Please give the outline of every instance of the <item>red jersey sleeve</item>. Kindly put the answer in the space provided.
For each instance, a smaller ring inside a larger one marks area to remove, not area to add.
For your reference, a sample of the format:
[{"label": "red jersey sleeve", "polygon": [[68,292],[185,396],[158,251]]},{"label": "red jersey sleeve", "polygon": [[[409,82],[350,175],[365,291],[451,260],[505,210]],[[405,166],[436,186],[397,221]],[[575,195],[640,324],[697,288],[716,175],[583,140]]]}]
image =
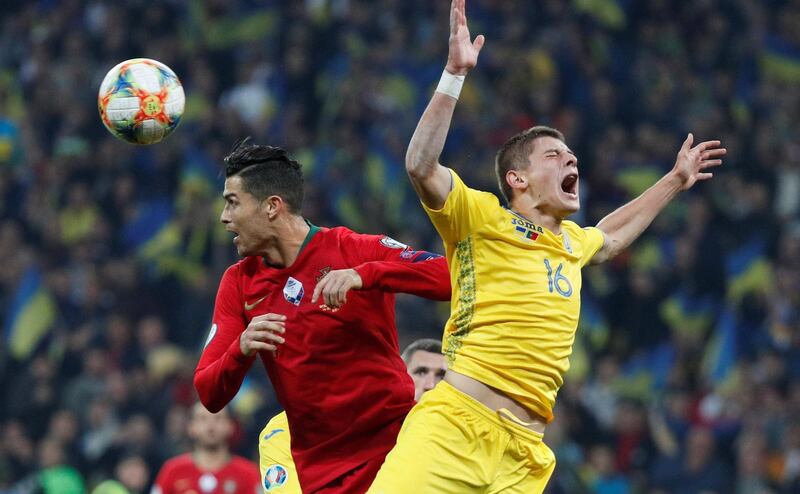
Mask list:
[{"label": "red jersey sleeve", "polygon": [[422,258],[419,260],[401,261],[376,261],[364,263],[354,268],[362,278],[363,289],[370,289],[377,288],[388,292],[401,293],[407,293],[430,299],[442,301],[450,300],[451,294],[451,287],[448,266],[445,257],[421,251],[408,251]]},{"label": "red jersey sleeve", "polygon": [[257,354],[249,357],[240,352],[239,337],[246,327],[246,320],[238,282],[239,264],[229,267],[222,278],[216,298],[211,331],[195,371],[194,384],[203,405],[210,411],[215,413],[223,408],[237,393],[247,372],[255,359]]},{"label": "red jersey sleeve", "polygon": [[435,300],[446,301],[451,298],[451,290],[449,270],[446,260],[443,256],[423,251],[417,251],[387,236],[355,234],[351,232],[349,240],[357,245],[348,250],[354,264],[358,263],[355,269],[362,278],[363,290],[376,288],[389,292],[411,294]]}]

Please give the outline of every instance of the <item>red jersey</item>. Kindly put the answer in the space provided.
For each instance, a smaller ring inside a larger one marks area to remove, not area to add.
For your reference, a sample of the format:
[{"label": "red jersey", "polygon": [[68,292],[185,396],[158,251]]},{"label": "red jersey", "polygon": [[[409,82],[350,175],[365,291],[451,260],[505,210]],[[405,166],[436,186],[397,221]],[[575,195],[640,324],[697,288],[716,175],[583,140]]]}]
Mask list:
[{"label": "red jersey", "polygon": [[[227,269],[221,281],[214,310],[212,333],[195,372],[195,384],[202,402],[211,411],[219,410],[233,398],[255,356],[247,357],[241,353],[239,338],[252,318],[267,313],[286,315],[284,344],[279,345],[276,358],[267,352],[259,352],[280,402],[285,408],[292,433],[292,452],[304,492],[313,492],[340,476],[375,458],[385,456],[395,443],[403,419],[414,403],[414,386],[400,357],[394,314],[394,292],[405,292],[439,300],[448,300],[450,296],[450,278],[445,258],[424,252],[415,251],[385,236],[363,235],[342,227],[331,229],[313,227],[293,265],[285,268],[270,267],[261,257],[248,257]],[[355,268],[363,280],[363,289],[349,292],[346,303],[336,311],[328,310],[319,299],[315,305],[310,300],[316,284],[329,270]]]},{"label": "red jersey", "polygon": [[256,464],[241,457],[233,456],[227,464],[217,471],[212,472],[200,470],[195,464],[191,452],[168,460],[161,468],[150,494],[262,494],[259,469]]}]

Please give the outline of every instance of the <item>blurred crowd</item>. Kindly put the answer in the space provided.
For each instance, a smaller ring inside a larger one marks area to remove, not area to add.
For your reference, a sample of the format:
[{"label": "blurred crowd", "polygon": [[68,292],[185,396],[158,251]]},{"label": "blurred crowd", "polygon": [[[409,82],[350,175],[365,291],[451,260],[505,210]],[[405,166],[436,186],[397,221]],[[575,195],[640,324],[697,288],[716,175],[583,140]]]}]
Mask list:
[{"label": "blurred crowd", "polygon": [[[0,492],[87,492],[105,478],[118,478],[133,492],[146,492],[159,467],[172,455],[187,451],[186,420],[195,398],[191,374],[208,331],[215,290],[222,270],[237,259],[229,237],[220,226],[221,157],[242,137],[287,148],[304,165],[307,181],[304,214],[315,224],[390,235],[415,247],[443,251],[403,173],[404,149],[445,65],[448,31],[448,0],[186,0],[106,2],[99,0],[5,0],[0,19]],[[800,31],[800,0],[647,0],[468,0],[471,32],[488,38],[478,66],[468,77],[442,159],[475,188],[494,191],[493,152],[512,134],[538,123],[560,128],[580,160],[583,208],[575,220],[590,225],[643,190],[669,169],[687,132],[702,140],[718,137],[729,150],[723,169],[672,204],[633,247],[610,264],[585,270],[581,322],[571,368],[545,439],[559,458],[549,494],[701,493],[772,494],[800,492]],[[96,108],[97,90],[105,72],[122,60],[142,56],[163,61],[179,74],[188,96],[185,117],[176,132],[157,146],[135,147],[114,139],[102,126]],[[260,368],[255,368],[231,408],[239,423],[233,449],[254,458],[258,430],[279,407]],[[401,345],[419,337],[440,337],[447,308],[401,295],[397,302]]]}]

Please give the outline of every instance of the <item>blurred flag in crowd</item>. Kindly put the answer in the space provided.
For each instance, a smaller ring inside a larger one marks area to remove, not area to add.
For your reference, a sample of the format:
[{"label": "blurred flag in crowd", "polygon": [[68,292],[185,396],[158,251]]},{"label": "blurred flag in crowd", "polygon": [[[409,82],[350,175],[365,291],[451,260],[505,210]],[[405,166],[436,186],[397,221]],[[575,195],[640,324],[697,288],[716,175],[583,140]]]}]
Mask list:
[{"label": "blurred flag in crowd", "polygon": [[7,314],[4,326],[5,338],[12,356],[19,360],[23,360],[30,356],[48,334],[52,328],[56,318],[57,307],[53,298],[44,285],[41,272],[37,266],[31,266],[25,271],[18,284]]}]

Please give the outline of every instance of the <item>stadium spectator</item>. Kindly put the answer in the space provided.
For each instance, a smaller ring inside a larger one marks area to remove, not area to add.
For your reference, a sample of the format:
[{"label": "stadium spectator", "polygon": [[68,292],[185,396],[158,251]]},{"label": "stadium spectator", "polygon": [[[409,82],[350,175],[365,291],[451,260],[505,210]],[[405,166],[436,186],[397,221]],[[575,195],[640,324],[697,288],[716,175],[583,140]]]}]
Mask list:
[{"label": "stadium spectator", "polygon": [[150,481],[150,472],[146,462],[142,457],[134,455],[122,458],[117,464],[114,470],[114,478],[105,480],[98,484],[91,492],[93,494],[145,494]]},{"label": "stadium spectator", "polygon": [[717,444],[712,431],[702,427],[695,427],[689,431],[685,443],[675,455],[670,457],[663,457],[656,461],[653,467],[652,478],[653,485],[657,488],[669,493],[679,493],[698,494],[709,492],[720,494],[730,492],[732,488],[730,470],[719,456],[715,450]]},{"label": "stadium spectator", "polygon": [[56,439],[44,438],[38,443],[38,469],[30,477],[19,482],[14,490],[21,493],[64,494],[85,494],[84,482],[79,472],[73,467],[66,463],[67,459],[62,445]]},{"label": "stadium spectator", "polygon": [[228,443],[234,431],[234,424],[226,408],[214,414],[205,409],[202,404],[198,403],[192,407],[192,414],[188,427],[189,434],[194,444],[192,452],[168,460],[157,474],[152,492],[154,494],[181,494],[191,490],[209,494],[252,494],[260,491],[260,479],[257,465],[244,458],[231,454]]}]

